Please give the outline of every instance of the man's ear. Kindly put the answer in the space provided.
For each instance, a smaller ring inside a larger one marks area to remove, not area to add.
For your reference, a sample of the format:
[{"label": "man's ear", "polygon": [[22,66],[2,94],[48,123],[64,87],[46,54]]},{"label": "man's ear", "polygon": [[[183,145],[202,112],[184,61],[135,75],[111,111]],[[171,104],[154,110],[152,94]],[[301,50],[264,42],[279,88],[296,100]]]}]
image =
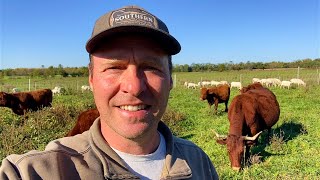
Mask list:
[{"label": "man's ear", "polygon": [[173,87],[173,80],[171,74],[170,77],[170,91]]},{"label": "man's ear", "polygon": [[93,90],[93,78],[92,74],[89,74],[88,81],[89,81],[89,85],[91,89],[92,92]]}]

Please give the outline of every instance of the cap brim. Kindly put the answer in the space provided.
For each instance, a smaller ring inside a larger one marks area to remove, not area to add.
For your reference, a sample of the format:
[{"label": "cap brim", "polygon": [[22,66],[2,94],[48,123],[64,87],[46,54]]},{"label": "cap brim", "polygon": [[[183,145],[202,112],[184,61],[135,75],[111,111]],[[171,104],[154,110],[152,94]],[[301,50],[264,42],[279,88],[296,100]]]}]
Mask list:
[{"label": "cap brim", "polygon": [[91,54],[101,43],[104,43],[108,41],[108,39],[113,38],[119,35],[136,33],[134,34],[143,34],[143,36],[148,36],[152,38],[155,42],[159,43],[162,48],[171,55],[174,55],[180,52],[181,48],[180,44],[179,43],[174,37],[167,33],[158,30],[145,27],[137,26],[118,26],[113,28],[112,28],[102,32],[89,39],[86,44],[86,48],[87,52]]}]

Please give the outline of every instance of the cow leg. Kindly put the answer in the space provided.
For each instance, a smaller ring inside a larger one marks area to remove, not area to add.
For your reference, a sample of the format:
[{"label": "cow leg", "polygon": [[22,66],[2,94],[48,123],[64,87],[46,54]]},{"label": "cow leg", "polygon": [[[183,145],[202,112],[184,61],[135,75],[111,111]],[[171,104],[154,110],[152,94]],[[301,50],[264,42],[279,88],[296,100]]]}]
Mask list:
[{"label": "cow leg", "polygon": [[225,102],[225,112],[228,112],[228,105],[227,107],[228,102]]},{"label": "cow leg", "polygon": [[249,158],[250,160],[250,146],[245,145],[244,147],[245,151],[244,152],[244,158],[243,159],[244,163],[243,161],[244,166],[250,166],[249,162],[250,164]]},{"label": "cow leg", "polygon": [[270,129],[269,127],[268,131],[266,139],[267,137],[266,141],[266,144],[269,144],[270,142],[270,141],[271,127]]},{"label": "cow leg", "polygon": [[218,103],[218,101],[216,101],[214,102],[215,106],[215,110],[214,113],[217,113]]}]

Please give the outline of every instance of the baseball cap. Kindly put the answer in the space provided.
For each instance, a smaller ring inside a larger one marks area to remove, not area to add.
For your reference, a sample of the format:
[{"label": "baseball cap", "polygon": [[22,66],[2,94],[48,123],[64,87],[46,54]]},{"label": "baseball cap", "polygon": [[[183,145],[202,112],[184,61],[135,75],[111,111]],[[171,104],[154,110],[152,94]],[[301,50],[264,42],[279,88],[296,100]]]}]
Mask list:
[{"label": "baseball cap", "polygon": [[95,23],[92,34],[90,38],[86,44],[86,49],[88,53],[92,53],[96,49],[98,45],[102,43],[106,43],[109,39],[118,35],[134,33],[138,34],[142,34],[144,36],[149,36],[156,41],[155,42],[159,43],[162,48],[170,54],[168,55],[174,55],[180,52],[181,47],[178,41],[170,34],[168,29],[164,22],[152,14],[138,6],[126,6],[121,8],[107,13],[101,16]]}]

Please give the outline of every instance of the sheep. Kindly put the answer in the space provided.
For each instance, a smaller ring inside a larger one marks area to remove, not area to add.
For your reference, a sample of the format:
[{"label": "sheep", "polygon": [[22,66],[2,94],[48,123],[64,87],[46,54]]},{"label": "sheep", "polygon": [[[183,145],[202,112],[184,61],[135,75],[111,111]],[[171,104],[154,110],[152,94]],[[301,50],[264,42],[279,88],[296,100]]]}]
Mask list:
[{"label": "sheep", "polygon": [[53,89],[52,90],[53,95],[60,95],[64,93],[65,91],[66,90],[62,87],[57,86]]},{"label": "sheep", "polygon": [[283,88],[288,87],[286,88],[290,89],[292,82],[288,81],[282,81],[281,84],[281,86],[279,87]]},{"label": "sheep", "polygon": [[22,91],[18,88],[13,88],[12,90],[12,94],[13,93],[21,92]]},{"label": "sheep", "polygon": [[221,84],[221,82],[216,81],[212,80],[210,83],[211,86],[217,86]]},{"label": "sheep", "polygon": [[200,86],[194,83],[188,83],[187,87],[188,89],[191,88],[196,89],[196,87]]},{"label": "sheep", "polygon": [[252,83],[260,82],[261,84],[261,80],[258,78],[253,78],[252,81]]},{"label": "sheep", "polygon": [[299,88],[300,84],[301,85],[305,87],[306,87],[306,83],[302,80],[300,79],[294,78],[289,81],[293,83],[293,84],[297,84]]},{"label": "sheep", "polygon": [[82,93],[86,91],[91,91],[91,87],[87,85],[83,85],[82,87],[81,85],[81,91]]},{"label": "sheep", "polygon": [[240,90],[242,89],[242,85],[241,82],[231,82],[231,87],[230,88],[236,87],[237,88]]}]

